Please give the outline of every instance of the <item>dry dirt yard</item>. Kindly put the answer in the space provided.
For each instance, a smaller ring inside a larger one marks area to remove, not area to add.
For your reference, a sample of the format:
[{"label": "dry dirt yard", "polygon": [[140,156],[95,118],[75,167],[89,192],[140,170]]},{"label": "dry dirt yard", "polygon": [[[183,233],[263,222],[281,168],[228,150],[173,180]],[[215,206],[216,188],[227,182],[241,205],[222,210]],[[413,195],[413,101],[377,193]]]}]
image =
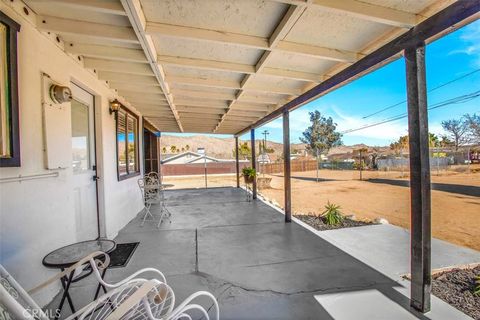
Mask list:
[{"label": "dry dirt yard", "polygon": [[[410,191],[408,187],[408,176],[401,177],[401,172],[363,172],[363,180],[359,181],[359,171],[342,171],[320,170],[320,181],[316,182],[316,171],[292,172],[292,208],[295,214],[320,214],[328,201],[340,205],[344,214],[349,215],[353,214],[358,220],[373,220],[380,217],[388,220],[391,224],[406,228],[410,228]],[[432,184],[440,190],[432,190],[432,236],[463,246],[469,247],[480,251],[480,239],[479,235],[480,225],[480,171],[475,173],[442,173],[438,176],[432,171]],[[271,188],[259,191],[269,199],[273,199],[283,205],[283,177],[275,174],[272,178]],[[204,177],[191,177],[185,178],[165,177],[165,183],[174,183],[176,188],[204,187]],[[235,186],[235,176],[209,176],[208,181],[209,187]]]}]

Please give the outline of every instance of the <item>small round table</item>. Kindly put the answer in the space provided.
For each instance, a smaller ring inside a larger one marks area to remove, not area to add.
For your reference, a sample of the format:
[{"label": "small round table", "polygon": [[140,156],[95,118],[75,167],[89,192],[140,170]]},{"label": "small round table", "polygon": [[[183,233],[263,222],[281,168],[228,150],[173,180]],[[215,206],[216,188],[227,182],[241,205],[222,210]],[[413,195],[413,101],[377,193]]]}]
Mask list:
[{"label": "small round table", "polygon": [[[116,247],[115,240],[99,239],[97,240],[90,240],[76,243],[62,247],[51,252],[44,257],[42,263],[45,267],[61,269],[63,271],[93,252],[100,251],[107,253],[107,254],[113,251]],[[73,314],[75,310],[72,299],[69,293],[69,290],[71,283],[79,281],[91,274],[93,270],[87,273],[74,278],[75,270],[72,271],[68,276],[66,275],[61,278],[61,281],[64,292],[58,308],[59,311],[54,318],[57,319],[64,305],[65,300],[66,298]],[[101,287],[106,294],[106,288],[100,284],[98,284],[94,299],[97,298]],[[102,278],[103,278],[107,269],[106,267],[102,273]]]}]

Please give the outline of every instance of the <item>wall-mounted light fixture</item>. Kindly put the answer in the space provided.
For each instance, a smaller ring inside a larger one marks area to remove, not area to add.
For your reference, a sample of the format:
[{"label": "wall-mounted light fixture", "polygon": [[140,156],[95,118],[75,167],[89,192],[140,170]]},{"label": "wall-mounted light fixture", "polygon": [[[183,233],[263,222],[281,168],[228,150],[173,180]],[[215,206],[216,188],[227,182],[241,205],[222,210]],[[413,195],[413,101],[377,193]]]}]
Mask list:
[{"label": "wall-mounted light fixture", "polygon": [[114,100],[110,102],[110,109],[109,107],[110,114],[114,113],[116,114],[119,110],[122,104],[116,99],[114,99]]}]

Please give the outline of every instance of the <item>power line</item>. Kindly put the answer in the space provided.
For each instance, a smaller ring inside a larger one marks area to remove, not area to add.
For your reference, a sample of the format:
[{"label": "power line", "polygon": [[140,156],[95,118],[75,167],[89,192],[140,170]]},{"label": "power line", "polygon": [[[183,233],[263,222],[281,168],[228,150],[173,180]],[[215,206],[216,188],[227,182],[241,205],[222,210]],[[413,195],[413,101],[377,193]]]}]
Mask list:
[{"label": "power line", "polygon": [[[464,103],[472,100],[476,98],[480,97],[480,90],[473,92],[465,95],[459,96],[445,100],[441,102],[434,104],[427,109],[431,110],[450,105]],[[383,124],[390,122],[399,120],[408,116],[407,112],[397,115],[372,124],[370,124],[357,128],[345,130],[340,134],[346,134],[365,129]]]},{"label": "power line", "polygon": [[[472,75],[480,71],[480,67],[470,72],[459,77],[446,82],[435,87],[428,91],[428,92],[432,92],[436,90],[446,86],[460,80]],[[362,119],[366,119],[373,116],[400,105],[407,102],[407,100],[403,100],[403,101],[390,105],[375,112],[362,117]]]}]

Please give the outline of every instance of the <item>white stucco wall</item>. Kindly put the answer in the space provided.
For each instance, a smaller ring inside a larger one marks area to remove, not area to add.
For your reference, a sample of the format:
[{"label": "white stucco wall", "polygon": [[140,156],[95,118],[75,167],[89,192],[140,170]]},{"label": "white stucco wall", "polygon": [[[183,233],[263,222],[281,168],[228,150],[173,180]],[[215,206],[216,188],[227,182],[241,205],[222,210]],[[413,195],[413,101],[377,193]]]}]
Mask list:
[{"label": "white stucco wall", "polygon": [[[20,168],[0,168],[0,178],[46,173],[44,161],[42,132],[41,71],[49,74],[54,80],[67,85],[73,80],[88,88],[96,95],[97,152],[99,173],[101,177],[100,198],[101,202],[100,207],[105,225],[104,230],[108,238],[113,238],[121,228],[137,214],[142,207],[141,199],[136,177],[117,182],[115,136],[115,119],[108,111],[109,100],[115,98],[115,93],[111,90],[91,72],[83,68],[81,63],[61,50],[47,35],[40,33],[24,15],[15,11],[0,1],[0,10],[22,25],[18,38],[19,94],[21,149],[22,164]],[[42,266],[42,258],[50,251],[65,245],[75,242],[75,221],[72,190],[72,169],[60,170],[60,177],[20,182],[0,183],[0,262],[27,290],[53,275],[55,272]],[[37,301],[41,304],[47,303],[60,288],[57,284],[36,295]],[[71,132],[64,132],[65,135],[71,136]]]}]

